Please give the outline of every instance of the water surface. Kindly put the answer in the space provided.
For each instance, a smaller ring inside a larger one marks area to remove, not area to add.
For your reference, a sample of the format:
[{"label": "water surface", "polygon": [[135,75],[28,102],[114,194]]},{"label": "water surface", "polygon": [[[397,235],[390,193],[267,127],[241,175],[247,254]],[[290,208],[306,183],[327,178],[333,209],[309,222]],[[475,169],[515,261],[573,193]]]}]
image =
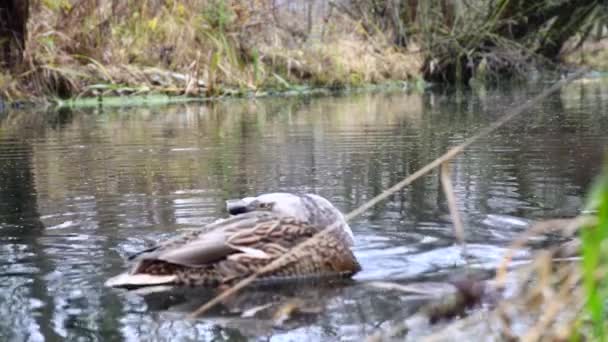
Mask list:
[{"label": "water surface", "polygon": [[[277,340],[359,340],[387,322],[412,313],[403,294],[364,286],[371,280],[410,282],[429,277],[440,280],[460,271],[466,260],[455,243],[447,209],[436,172],[426,176],[351,223],[357,241],[355,251],[364,268],[352,283],[328,286],[300,287],[269,291],[255,290],[198,320],[186,320],[183,316],[214,295],[210,292],[140,295],[102,287],[105,279],[125,269],[125,256],[171,234],[198,227],[224,215],[224,200],[273,191],[314,192],[326,197],[344,212],[352,210],[493,121],[510,108],[539,92],[544,83],[510,89],[410,94],[400,92],[316,98],[276,98],[256,100],[233,100],[205,105],[182,105],[147,108],[100,108],[93,110],[46,112],[15,112],[0,114],[0,318],[0,339],[13,341],[98,340],[241,340],[249,338]],[[466,222],[469,261],[477,267],[492,269],[507,245],[532,219],[574,216],[580,211],[585,191],[599,169],[608,141],[608,83],[600,82],[574,84],[553,95],[493,135],[477,143],[452,163],[452,175],[460,208]],[[272,328],[272,322],[239,317],[239,311],[268,301],[296,296],[323,307],[321,313],[307,316],[280,328]]]}]

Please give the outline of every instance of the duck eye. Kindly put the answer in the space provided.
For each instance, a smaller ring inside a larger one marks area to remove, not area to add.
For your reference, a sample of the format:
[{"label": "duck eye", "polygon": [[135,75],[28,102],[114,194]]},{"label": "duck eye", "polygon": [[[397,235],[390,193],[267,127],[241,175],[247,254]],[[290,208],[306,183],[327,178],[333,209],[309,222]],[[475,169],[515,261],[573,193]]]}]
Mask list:
[{"label": "duck eye", "polygon": [[272,209],[274,203],[270,202],[262,202],[258,204],[259,209],[268,210]]}]

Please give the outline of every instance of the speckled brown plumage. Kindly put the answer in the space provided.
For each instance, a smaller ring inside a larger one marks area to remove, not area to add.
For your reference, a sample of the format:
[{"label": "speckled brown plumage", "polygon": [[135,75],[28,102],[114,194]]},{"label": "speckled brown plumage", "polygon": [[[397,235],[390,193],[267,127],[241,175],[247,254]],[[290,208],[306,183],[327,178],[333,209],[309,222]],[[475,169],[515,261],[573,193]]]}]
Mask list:
[{"label": "speckled brown plumage", "polygon": [[[128,275],[122,275],[126,286],[130,276],[143,275],[149,276],[142,285],[155,284],[155,279],[162,279],[162,283],[192,286],[217,286],[231,283],[244,278],[259,270],[326,227],[320,224],[315,225],[290,216],[282,217],[271,211],[253,211],[213,223],[199,230],[176,237],[139,253],[131,258],[135,263]],[[334,223],[330,232],[313,244],[308,244],[298,253],[290,255],[278,267],[260,276],[260,280],[320,276],[349,276],[359,271],[360,267],[350,248],[352,244],[352,238],[349,234],[350,229],[342,219],[341,214],[332,220],[326,211],[333,208],[315,208],[311,201],[302,201],[308,210],[318,210],[326,221],[318,220],[313,222]],[[120,286],[122,283],[109,281],[110,286]]]}]

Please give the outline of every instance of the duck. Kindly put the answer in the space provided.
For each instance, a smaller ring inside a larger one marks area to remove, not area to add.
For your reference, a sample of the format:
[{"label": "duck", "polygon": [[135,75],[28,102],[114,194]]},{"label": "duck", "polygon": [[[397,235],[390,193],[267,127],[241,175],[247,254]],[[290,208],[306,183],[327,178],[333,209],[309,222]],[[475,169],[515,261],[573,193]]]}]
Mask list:
[{"label": "duck", "polygon": [[251,275],[288,252],[292,248],[328,227],[329,231],[323,237],[301,249],[272,270],[259,275],[257,281],[264,282],[304,278],[333,277],[349,277],[360,271],[361,267],[352,250],[354,243],[353,234],[343,215],[330,201],[316,194],[268,193],[257,196],[225,201],[229,217],[220,219],[201,228],[168,239],[128,257],[131,266],[128,271],[108,279],[104,285],[111,287],[136,288],[151,286],[162,286],[215,287],[228,286]]}]

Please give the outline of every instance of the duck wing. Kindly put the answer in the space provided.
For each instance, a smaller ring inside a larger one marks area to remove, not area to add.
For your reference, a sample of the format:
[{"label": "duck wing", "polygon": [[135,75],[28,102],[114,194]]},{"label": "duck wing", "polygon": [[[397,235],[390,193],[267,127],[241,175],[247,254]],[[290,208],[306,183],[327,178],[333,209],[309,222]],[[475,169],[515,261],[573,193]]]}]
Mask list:
[{"label": "duck wing", "polygon": [[129,259],[137,262],[147,260],[158,260],[189,267],[197,267],[209,264],[224,258],[230,254],[238,252],[239,250],[238,246],[229,242],[232,236],[251,231],[255,231],[256,227],[264,226],[265,223],[278,221],[278,218],[265,212],[252,212],[225,219],[219,220],[200,229],[172,238],[129,257]]}]

